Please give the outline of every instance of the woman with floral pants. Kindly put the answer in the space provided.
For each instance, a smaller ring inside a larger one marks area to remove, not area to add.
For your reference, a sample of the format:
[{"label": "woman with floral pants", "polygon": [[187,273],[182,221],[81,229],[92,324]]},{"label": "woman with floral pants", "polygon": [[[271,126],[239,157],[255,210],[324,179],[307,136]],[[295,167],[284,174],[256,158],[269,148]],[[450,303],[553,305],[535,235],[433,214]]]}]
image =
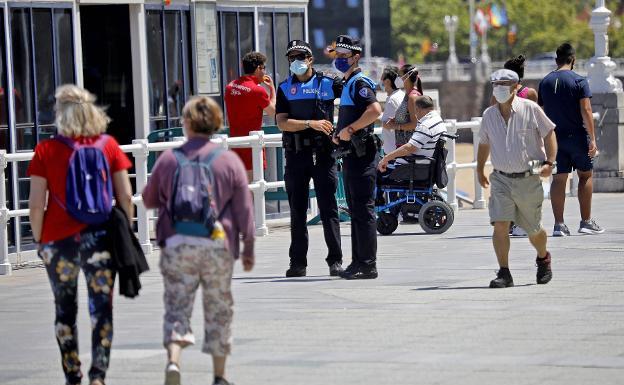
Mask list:
[{"label": "woman with floral pants", "polygon": [[[77,309],[77,284],[79,272],[83,270],[87,283],[92,330],[92,364],[89,374],[90,385],[103,385],[109,362],[113,331],[112,314],[112,299],[115,274],[111,257],[106,244],[106,230],[82,223],[69,214],[66,209],[66,181],[72,149],[61,141],[52,139],[43,141],[36,146],[34,156],[28,168],[30,179],[30,195],[29,200],[31,229],[34,241],[39,244],[39,256],[44,262],[51,285],[55,303],[55,332],[61,355],[62,368],[68,385],[80,384],[82,377],[79,361],[76,319]],[[83,89],[73,85],[63,85],[56,90],[56,124],[60,135],[82,145],[92,144],[105,132],[109,119],[101,108],[94,104],[95,96]],[[133,207],[131,202],[132,192],[127,170],[132,164],[113,137],[107,137],[102,149],[108,165],[117,204],[131,219]]]}]

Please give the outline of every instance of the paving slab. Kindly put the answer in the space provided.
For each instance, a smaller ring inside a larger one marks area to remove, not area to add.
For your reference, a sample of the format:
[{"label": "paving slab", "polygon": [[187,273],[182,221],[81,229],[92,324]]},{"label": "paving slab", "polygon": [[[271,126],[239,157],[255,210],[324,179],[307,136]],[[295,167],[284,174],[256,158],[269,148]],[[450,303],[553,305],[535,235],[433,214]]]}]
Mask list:
[{"label": "paving slab", "polygon": [[[417,224],[401,225],[393,236],[379,237],[379,279],[366,281],[347,281],[328,277],[324,260],[326,252],[320,226],[311,227],[308,278],[292,279],[283,278],[288,262],[289,231],[285,228],[273,229],[269,236],[258,239],[256,269],[247,274],[237,265],[233,284],[235,300],[234,351],[228,365],[228,377],[238,385],[439,384],[624,384],[624,194],[595,194],[593,215],[608,232],[597,236],[572,235],[566,238],[549,238],[549,249],[553,256],[554,281],[547,285],[535,285],[534,251],[526,238],[512,239],[510,266],[517,287],[497,290],[486,288],[497,267],[491,244],[491,231],[486,210],[461,210],[452,228],[443,235],[425,235]],[[43,268],[18,269],[11,277],[0,277],[0,385],[64,384],[53,331],[53,300]],[[162,344],[162,281],[158,270],[157,253],[149,258],[153,270],[142,277],[144,288],[140,297],[134,300],[115,298],[115,335],[107,384],[162,384],[166,357]],[[183,384],[211,384],[211,360],[195,345],[183,353]],[[90,354],[86,291],[81,279],[79,318],[80,348],[84,368],[88,368]],[[575,199],[568,199],[565,216],[572,232],[578,227],[578,205]],[[203,337],[200,298],[192,319],[199,342]],[[341,226],[345,261],[350,260],[349,226]],[[549,201],[544,202],[544,224],[550,233],[553,224]]]}]

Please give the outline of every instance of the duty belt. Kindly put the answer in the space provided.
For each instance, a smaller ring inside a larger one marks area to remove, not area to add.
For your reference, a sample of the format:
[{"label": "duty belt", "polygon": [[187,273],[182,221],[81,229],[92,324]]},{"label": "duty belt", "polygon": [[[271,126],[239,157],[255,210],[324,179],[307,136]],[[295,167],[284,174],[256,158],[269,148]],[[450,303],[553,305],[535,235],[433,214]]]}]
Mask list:
[{"label": "duty belt", "polygon": [[527,171],[515,173],[508,173],[498,170],[495,169],[494,171],[499,174],[500,174],[509,178],[515,178],[513,179],[522,178],[528,177],[532,175],[530,171]]}]

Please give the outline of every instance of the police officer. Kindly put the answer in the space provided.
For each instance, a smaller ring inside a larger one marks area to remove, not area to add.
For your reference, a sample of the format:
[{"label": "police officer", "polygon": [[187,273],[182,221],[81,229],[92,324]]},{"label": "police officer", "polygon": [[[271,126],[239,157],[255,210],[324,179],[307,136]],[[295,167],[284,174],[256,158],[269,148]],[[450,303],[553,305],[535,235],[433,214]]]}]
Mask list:
[{"label": "police officer", "polygon": [[289,201],[291,226],[290,267],[286,272],[286,277],[300,277],[306,275],[308,243],[307,218],[310,179],[313,178],[326,243],[328,248],[327,262],[331,276],[337,276],[343,272],[338,210],[335,194],[337,186],[337,177],[336,162],[331,156],[332,148],[331,135],[333,131],[333,116],[334,100],[342,88],[341,82],[315,71],[312,66],[313,62],[312,50],[307,42],[299,40],[289,41],[286,55],[290,64],[291,75],[279,85],[277,93],[276,112],[277,125],[282,132],[286,163],[284,178]]},{"label": "police officer", "polygon": [[373,133],[374,122],[380,117],[382,110],[376,98],[375,91],[376,85],[373,81],[362,74],[358,64],[362,54],[362,49],[358,39],[342,34],[336,38],[334,67],[345,75],[334,142],[340,143],[341,147],[350,146],[351,152],[343,158],[343,167],[346,196],[351,216],[352,263],[346,268],[340,276],[346,279],[377,279],[376,258],[377,245],[376,232],[376,217],[374,209],[374,194],[378,157],[379,141]]}]

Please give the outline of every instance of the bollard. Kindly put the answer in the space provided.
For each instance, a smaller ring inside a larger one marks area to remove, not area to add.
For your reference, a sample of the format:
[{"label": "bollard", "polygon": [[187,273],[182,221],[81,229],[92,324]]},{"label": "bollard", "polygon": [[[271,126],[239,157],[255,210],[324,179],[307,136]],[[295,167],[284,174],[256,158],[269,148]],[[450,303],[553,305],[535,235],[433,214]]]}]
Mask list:
[{"label": "bollard", "polygon": [[264,131],[252,131],[248,134],[252,137],[251,145],[252,149],[253,171],[253,179],[252,183],[258,185],[258,187],[253,189],[255,222],[256,226],[256,236],[263,236],[268,235],[268,228],[266,224],[266,213],[265,200],[266,182],[264,178],[263,158],[264,136]]},{"label": "bollard", "polygon": [[[473,206],[474,209],[483,209],[487,207],[486,200],[485,202],[483,189],[479,182],[477,169],[475,166],[474,173],[474,182],[475,194]],[[477,157],[479,142],[479,130],[480,132],[482,117],[473,117],[470,121],[478,122],[478,126],[471,129],[473,136],[473,162],[477,162]]]},{"label": "bollard", "polygon": [[[141,194],[147,183],[148,177],[147,160],[149,155],[148,140],[146,139],[137,139],[132,141],[133,144],[137,144],[141,146],[141,148],[137,150],[133,150],[132,153],[135,159],[136,179],[136,192],[135,197],[141,197]],[[150,241],[149,230],[149,210],[146,209],[142,199],[140,199],[135,202],[137,209],[138,239],[145,254],[150,254],[152,251],[152,245]]]},{"label": "bollard", "polygon": [[11,275],[12,271],[10,262],[8,256],[8,238],[7,229],[9,218],[9,211],[6,205],[6,191],[5,170],[8,164],[6,156],[6,150],[0,150],[0,275]]},{"label": "bollard", "polygon": [[[447,157],[447,163],[448,181],[447,188],[447,202],[456,213],[458,209],[458,205],[456,193],[456,145],[455,140],[448,140],[447,142],[449,145]],[[456,126],[457,120],[453,119],[445,120],[448,134],[453,135],[457,134],[457,128]]]}]

